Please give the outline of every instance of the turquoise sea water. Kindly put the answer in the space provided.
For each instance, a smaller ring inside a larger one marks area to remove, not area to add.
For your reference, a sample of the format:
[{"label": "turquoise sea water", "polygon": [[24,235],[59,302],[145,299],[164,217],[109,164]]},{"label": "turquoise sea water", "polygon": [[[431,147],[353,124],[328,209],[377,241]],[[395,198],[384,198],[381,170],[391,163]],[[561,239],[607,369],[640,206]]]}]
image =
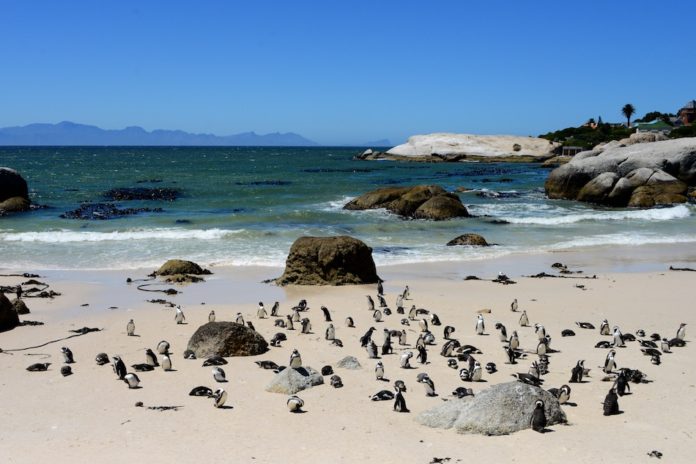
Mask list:
[{"label": "turquoise sea water", "polygon": [[[696,242],[694,206],[685,205],[649,210],[604,209],[572,202],[545,199],[542,185],[549,171],[533,164],[413,163],[352,160],[359,148],[146,147],[94,147],[24,148],[0,147],[0,165],[17,169],[29,183],[32,202],[48,207],[23,214],[0,217],[0,267],[8,269],[115,269],[159,266],[165,258],[180,257],[209,264],[258,265],[282,265],[292,242],[299,236],[347,234],[361,239],[373,248],[377,265],[431,261],[466,261],[517,253],[530,253],[606,245],[627,245]],[[471,213],[479,217],[437,222],[404,220],[383,211],[344,211],[341,206],[357,195],[378,187],[437,183],[450,191],[463,186],[474,190],[459,195]],[[102,193],[116,187],[170,187],[180,189],[183,195],[175,201],[117,201],[120,207],[161,207],[164,211],[102,221],[62,219],[59,215],[88,201],[103,202]],[[483,249],[444,246],[447,241],[465,232],[479,233],[497,246]]]}]

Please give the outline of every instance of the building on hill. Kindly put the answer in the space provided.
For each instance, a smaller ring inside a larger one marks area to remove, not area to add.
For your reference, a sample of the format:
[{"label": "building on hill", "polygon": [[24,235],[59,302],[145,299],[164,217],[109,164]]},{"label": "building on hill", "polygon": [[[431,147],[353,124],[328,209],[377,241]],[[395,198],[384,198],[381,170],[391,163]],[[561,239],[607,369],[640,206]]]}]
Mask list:
[{"label": "building on hill", "polygon": [[678,118],[684,126],[688,126],[696,121],[696,100],[691,100],[684,105],[677,113]]},{"label": "building on hill", "polygon": [[658,132],[667,134],[674,128],[659,118],[654,120],[649,122],[642,122],[634,123],[633,126],[638,132]]}]

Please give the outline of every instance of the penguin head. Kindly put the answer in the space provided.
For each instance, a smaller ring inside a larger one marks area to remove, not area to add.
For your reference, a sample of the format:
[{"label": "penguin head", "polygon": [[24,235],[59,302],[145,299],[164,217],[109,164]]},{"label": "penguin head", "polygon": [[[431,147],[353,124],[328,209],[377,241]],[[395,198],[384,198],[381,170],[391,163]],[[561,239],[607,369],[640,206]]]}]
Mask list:
[{"label": "penguin head", "polygon": [[544,402],[541,400],[537,400],[535,404],[535,406],[538,410],[539,409],[544,407]]}]

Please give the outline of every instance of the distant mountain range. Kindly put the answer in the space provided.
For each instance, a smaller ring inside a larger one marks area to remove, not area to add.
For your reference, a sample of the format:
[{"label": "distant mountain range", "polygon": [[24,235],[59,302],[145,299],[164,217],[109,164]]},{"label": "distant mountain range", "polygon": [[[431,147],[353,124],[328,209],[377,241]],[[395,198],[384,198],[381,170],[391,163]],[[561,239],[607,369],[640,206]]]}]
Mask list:
[{"label": "distant mountain range", "polygon": [[281,133],[259,134],[248,132],[226,136],[219,136],[212,134],[195,134],[177,130],[154,130],[149,132],[138,126],[133,126],[120,130],[107,130],[94,126],[64,121],[57,124],[49,124],[37,123],[24,126],[0,128],[0,145],[63,146],[101,146],[105,145],[116,146],[316,146],[316,143],[295,133]]}]

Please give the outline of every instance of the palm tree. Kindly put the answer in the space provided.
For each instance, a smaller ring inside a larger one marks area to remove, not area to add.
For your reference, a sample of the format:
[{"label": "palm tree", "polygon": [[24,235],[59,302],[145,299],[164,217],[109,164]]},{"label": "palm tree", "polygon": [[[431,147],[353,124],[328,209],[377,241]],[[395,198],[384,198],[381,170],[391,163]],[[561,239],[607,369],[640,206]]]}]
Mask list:
[{"label": "palm tree", "polygon": [[628,103],[628,104],[624,105],[622,109],[623,116],[624,115],[627,119],[627,127],[630,127],[630,120],[632,116],[635,112],[635,108],[632,104]]}]

